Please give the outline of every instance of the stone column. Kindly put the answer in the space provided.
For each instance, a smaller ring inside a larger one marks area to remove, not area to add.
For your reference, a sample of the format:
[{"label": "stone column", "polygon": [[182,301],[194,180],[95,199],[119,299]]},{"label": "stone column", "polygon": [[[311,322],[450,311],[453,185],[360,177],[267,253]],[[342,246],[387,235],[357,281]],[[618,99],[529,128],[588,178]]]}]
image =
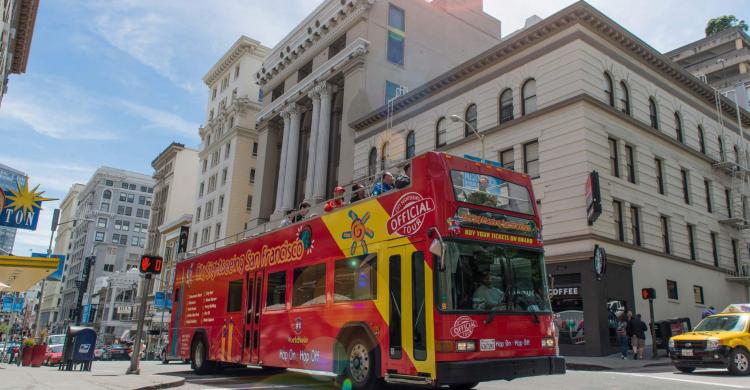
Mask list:
[{"label": "stone column", "polygon": [[317,141],[316,146],[316,154],[314,174],[316,179],[315,182],[313,199],[317,203],[322,202],[326,196],[327,168],[329,149],[331,114],[331,99],[335,87],[329,85],[324,83],[319,91],[320,99],[320,109]]},{"label": "stone column", "polygon": [[297,163],[299,155],[300,116],[303,111],[301,107],[292,102],[288,110],[290,124],[288,141],[286,151],[282,152],[282,156],[286,155],[286,166],[283,174],[285,178],[284,183],[282,207],[283,212],[294,209],[294,201],[295,183],[297,171]]},{"label": "stone column", "polygon": [[283,205],[283,196],[285,185],[286,158],[288,146],[291,123],[290,122],[290,116],[285,106],[281,113],[284,123],[284,124],[281,155],[280,156],[279,171],[274,214],[281,214]]},{"label": "stone column", "polygon": [[316,146],[318,137],[319,129],[318,123],[320,114],[320,93],[319,95],[320,86],[315,86],[308,94],[313,104],[311,127],[311,132],[309,146],[309,152],[307,164],[305,191],[305,200],[309,202],[314,202],[313,199],[314,184],[316,179],[315,170],[315,164],[317,148]]}]

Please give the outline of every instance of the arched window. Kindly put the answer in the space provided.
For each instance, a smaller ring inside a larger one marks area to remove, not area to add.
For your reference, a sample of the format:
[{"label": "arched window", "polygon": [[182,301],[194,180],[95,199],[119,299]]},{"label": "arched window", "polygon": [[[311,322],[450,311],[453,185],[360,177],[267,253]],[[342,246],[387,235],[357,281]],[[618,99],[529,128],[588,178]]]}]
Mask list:
[{"label": "arched window", "polygon": [[415,132],[416,131],[412,130],[407,133],[406,140],[406,159],[411,159],[415,154]]},{"label": "arched window", "polygon": [[103,193],[103,199],[111,199],[112,194],[110,190],[105,190]]},{"label": "arched window", "polygon": [[699,124],[698,128],[699,146],[699,148],[700,152],[704,154],[706,153],[705,138],[705,134],[703,128]]},{"label": "arched window", "polygon": [[513,112],[514,108],[513,105],[513,101],[512,90],[509,88],[503,91],[499,98],[500,103],[499,122],[502,123],[513,120]]},{"label": "arched window", "polygon": [[380,167],[381,171],[385,171],[386,170],[387,150],[388,146],[388,142],[384,142],[381,148],[381,163]]},{"label": "arched window", "polygon": [[604,90],[607,96],[607,100],[608,104],[612,107],[615,107],[615,98],[613,81],[610,75],[606,72],[604,72],[605,83]]},{"label": "arched window", "polygon": [[736,145],[735,144],[733,148],[735,157],[735,163],[739,165],[740,163],[740,154],[739,147]]},{"label": "arched window", "polygon": [[445,117],[441,117],[436,124],[436,149],[446,145],[447,141],[447,122]]},{"label": "arched window", "polygon": [[368,160],[368,176],[372,177],[376,174],[377,164],[377,150],[374,146],[370,150]]},{"label": "arched window", "polygon": [[626,114],[629,115],[631,114],[630,107],[629,93],[628,88],[625,82],[621,80],[620,86],[622,91],[621,98],[621,111]]},{"label": "arched window", "polygon": [[468,107],[465,114],[465,137],[468,137],[472,135],[474,131],[478,132],[477,123],[477,108],[476,104],[471,103]]},{"label": "arched window", "polygon": [[655,129],[659,129],[658,116],[657,106],[655,101],[653,97],[649,97],[649,105],[650,121],[651,127]]},{"label": "arched window", "polygon": [[724,147],[723,140],[721,136],[718,137],[719,158],[721,162],[727,161],[726,160],[725,150]]},{"label": "arched window", "polygon": [[529,79],[523,84],[522,91],[522,115],[527,115],[537,110],[537,98],[536,83],[535,79]]},{"label": "arched window", "polygon": [[675,126],[676,138],[680,143],[684,143],[685,142],[684,137],[682,126],[681,118],[678,112],[674,113]]}]

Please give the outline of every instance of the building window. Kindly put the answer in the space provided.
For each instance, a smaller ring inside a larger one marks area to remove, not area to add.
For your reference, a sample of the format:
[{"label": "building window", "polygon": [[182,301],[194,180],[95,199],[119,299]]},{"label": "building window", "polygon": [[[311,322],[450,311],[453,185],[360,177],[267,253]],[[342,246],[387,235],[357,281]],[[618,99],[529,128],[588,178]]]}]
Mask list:
[{"label": "building window", "polygon": [[225,185],[227,180],[227,178],[228,168],[224,168],[222,171],[221,182],[222,185]]},{"label": "building window", "polygon": [[284,94],[284,83],[282,82],[281,84],[274,88],[273,88],[272,92],[271,101],[274,101],[280,97]]},{"label": "building window", "polygon": [[114,264],[105,264],[104,267],[104,272],[114,272]]},{"label": "building window", "polygon": [[204,190],[205,186],[204,182],[201,182],[199,186],[199,198],[203,196],[204,194]]},{"label": "building window", "polygon": [[202,173],[205,173],[207,169],[207,159],[204,159],[202,162]]},{"label": "building window", "polygon": [[735,271],[739,272],[740,267],[739,266],[739,251],[738,240],[734,239],[731,240],[732,245],[733,259]]},{"label": "building window", "polygon": [[615,177],[620,177],[619,166],[619,156],[618,149],[617,140],[612,138],[608,138],[609,143],[610,161],[611,174]]},{"label": "building window", "polygon": [[414,157],[415,153],[415,132],[416,131],[412,130],[407,133],[406,140],[406,153],[405,157],[406,159],[410,159]]},{"label": "building window", "polygon": [[105,185],[111,187],[113,187],[114,183],[112,180],[105,180]]},{"label": "building window", "polygon": [[197,207],[195,216],[196,222],[199,222],[201,219],[201,206]]},{"label": "building window", "polygon": [[221,223],[217,223],[215,226],[215,240],[219,240],[220,239],[221,231]]},{"label": "building window", "polygon": [[326,299],[325,295],[326,291],[325,285],[326,279],[326,263],[318,264],[294,269],[293,274],[292,303],[292,307],[322,304],[326,304]]},{"label": "building window", "polygon": [[251,195],[250,194],[247,198],[246,206],[246,210],[249,211],[251,211],[252,207],[252,201],[253,199]]},{"label": "building window", "polygon": [[659,158],[655,158],[656,177],[658,193],[664,195],[665,193],[665,188],[663,168],[663,160]]},{"label": "building window", "polygon": [[527,115],[536,111],[537,109],[537,98],[536,83],[535,79],[529,79],[523,84],[522,91],[522,115]]},{"label": "building window", "polygon": [[679,113],[675,112],[674,114],[675,126],[676,138],[679,142],[684,144],[685,143],[683,131],[682,126],[682,122]]},{"label": "building window", "polygon": [[667,216],[662,215],[660,217],[663,248],[664,253],[671,254],[671,247],[669,231],[669,220]]},{"label": "building window", "polygon": [[686,204],[690,204],[690,198],[689,177],[689,171],[686,169],[682,168],[681,171],[681,175],[683,191],[683,195],[684,201]]},{"label": "building window", "polygon": [[698,129],[699,145],[699,149],[701,153],[706,154],[705,138],[705,134],[703,128],[699,124]]},{"label": "building window", "polygon": [[717,139],[718,143],[719,155],[721,163],[722,162],[726,161],[726,155],[724,147],[724,143],[722,138],[720,135]]},{"label": "building window", "polygon": [[436,148],[439,148],[447,144],[446,138],[447,136],[447,123],[446,118],[442,117],[436,122]]},{"label": "building window", "polygon": [[668,299],[677,300],[678,300],[678,294],[677,281],[668,280],[666,281],[667,289],[667,295]]},{"label": "building window", "polygon": [[401,9],[392,5],[389,5],[388,24],[387,47],[387,55],[388,61],[397,64],[404,65],[405,30],[405,18],[404,11]]},{"label": "building window", "polygon": [[711,239],[712,251],[713,262],[714,266],[719,267],[719,263],[718,242],[718,236],[716,232],[711,232],[710,235]]},{"label": "building window", "polygon": [[622,212],[622,203],[617,200],[613,200],[613,218],[615,225],[615,231],[616,239],[620,241],[625,241],[624,228],[624,224]]},{"label": "building window", "polygon": [[346,46],[346,35],[344,34],[338,38],[329,46],[328,51],[328,59],[330,59],[343,50]]},{"label": "building window", "polygon": [[477,123],[477,108],[476,104],[471,103],[467,108],[465,114],[465,137],[471,137],[475,131],[478,132]]},{"label": "building window", "polygon": [[733,207],[732,194],[730,189],[729,188],[725,188],[725,198],[727,213],[728,218],[732,218],[733,216]]},{"label": "building window", "polygon": [[512,90],[509,88],[504,90],[500,96],[500,116],[499,123],[507,122],[513,120],[513,109],[514,111],[513,102],[513,95]]},{"label": "building window", "polygon": [[691,260],[695,260],[696,258],[695,236],[694,238],[695,231],[695,226],[690,224],[687,225],[688,242],[690,258]]},{"label": "building window", "polygon": [[225,158],[226,160],[229,156],[230,152],[231,143],[227,143],[225,146]]},{"label": "building window", "polygon": [[218,199],[218,213],[220,213],[223,211],[224,203],[224,195],[220,195]]},{"label": "building window", "polygon": [[103,199],[111,199],[112,196],[112,192],[109,190],[105,190],[102,195]]},{"label": "building window", "polygon": [[502,165],[503,168],[510,170],[514,170],[514,148],[510,148],[500,152],[500,161]]},{"label": "building window", "polygon": [[97,226],[100,228],[106,228],[107,226],[107,222],[108,222],[107,218],[100,218],[102,217],[98,218]]},{"label": "building window", "polygon": [[534,141],[530,142],[523,145],[524,157],[524,172],[528,175],[533,179],[540,177],[539,166],[539,154],[538,141]]},{"label": "building window", "polygon": [[255,183],[255,176],[256,172],[254,168],[251,168],[250,173],[250,183],[253,184]]},{"label": "building window", "polygon": [[97,231],[95,234],[95,241],[100,242],[104,241],[105,235],[105,234],[106,233]]},{"label": "building window", "polygon": [[649,97],[649,105],[650,123],[651,127],[658,130],[659,128],[658,115],[658,111],[656,103],[653,97]]},{"label": "building window", "polygon": [[610,75],[606,72],[604,74],[605,83],[604,90],[607,98],[607,102],[611,107],[615,107],[615,103],[614,90],[613,81]]},{"label": "building window", "polygon": [[313,65],[312,60],[311,60],[299,68],[297,78],[298,82],[302,81],[307,76],[312,73],[312,69]]},{"label": "building window", "polygon": [[377,168],[377,148],[373,147],[370,150],[368,158],[368,176],[371,178],[375,176]]},{"label": "building window", "polygon": [[396,83],[390,81],[386,81],[385,100],[386,105],[393,99],[400,97],[406,93],[406,88]]},{"label": "building window", "polygon": [[742,211],[741,209],[742,214],[742,218],[746,223],[748,219],[747,212],[747,196],[743,195],[741,198],[741,203]]},{"label": "building window", "polygon": [[703,288],[704,287],[695,285],[693,286],[694,298],[696,304],[703,304],[705,303],[704,299]]},{"label": "building window", "polygon": [[381,147],[381,152],[380,167],[381,171],[385,171],[386,169],[387,156],[388,146],[388,142],[384,142],[382,146]]},{"label": "building window", "polygon": [[620,85],[621,89],[621,111],[629,116],[631,112],[630,107],[630,103],[628,87],[624,81],[621,81]]},{"label": "building window", "polygon": [[630,145],[625,145],[626,159],[626,167],[628,175],[628,181],[632,183],[636,183],[636,172],[634,147]]},{"label": "building window", "polygon": [[705,197],[706,198],[707,210],[710,213],[712,213],[713,205],[712,198],[711,181],[704,179]]},{"label": "building window", "polygon": [[635,206],[630,206],[630,213],[632,232],[631,230],[632,236],[632,243],[637,246],[641,246],[641,232],[640,221],[639,208]]},{"label": "building window", "polygon": [[252,155],[253,157],[257,157],[258,153],[258,144],[257,142],[253,142],[252,151]]}]

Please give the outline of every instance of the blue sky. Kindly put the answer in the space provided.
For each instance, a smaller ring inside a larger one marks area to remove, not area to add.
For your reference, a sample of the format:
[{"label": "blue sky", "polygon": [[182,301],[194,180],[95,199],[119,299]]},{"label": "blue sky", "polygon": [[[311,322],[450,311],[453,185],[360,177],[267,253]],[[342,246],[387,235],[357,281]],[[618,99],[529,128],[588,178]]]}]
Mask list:
[{"label": "blue sky", "polygon": [[[195,147],[199,143],[198,128],[203,121],[207,90],[200,78],[242,33],[272,47],[321,2],[313,0],[281,0],[273,2],[258,0],[216,0],[210,1],[148,0],[86,1],[52,0],[40,4],[26,75],[11,75],[8,92],[0,107],[0,162],[28,173],[33,184],[41,184],[50,196],[62,198],[73,182],[85,183],[98,166],[106,165],[150,174],[152,159],[171,142],[176,141]],[[750,23],[750,8],[747,1],[608,0],[590,3],[658,50],[665,51],[701,38],[707,18],[731,13]],[[485,11],[502,21],[502,34],[506,35],[521,27],[527,17],[533,14],[545,17],[570,4],[570,0],[529,1],[525,0],[485,0]],[[18,255],[45,250],[49,239],[50,210],[60,203],[50,201],[41,217],[37,232],[19,232],[14,252]]]}]

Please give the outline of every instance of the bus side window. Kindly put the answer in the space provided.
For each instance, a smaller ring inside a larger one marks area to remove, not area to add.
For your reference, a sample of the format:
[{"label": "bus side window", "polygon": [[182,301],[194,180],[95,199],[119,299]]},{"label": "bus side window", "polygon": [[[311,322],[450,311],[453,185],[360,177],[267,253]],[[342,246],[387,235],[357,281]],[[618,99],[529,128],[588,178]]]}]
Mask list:
[{"label": "bus side window", "polygon": [[286,306],[286,271],[277,272],[268,274],[267,281],[267,290],[266,309],[271,310],[275,310],[284,309]]},{"label": "bus side window", "polygon": [[334,302],[360,300],[372,300],[377,298],[377,254],[368,254],[336,261],[334,268]]},{"label": "bus side window", "polygon": [[239,280],[230,281],[228,289],[227,302],[227,312],[237,312],[242,310],[242,303],[243,281],[242,279],[237,279]]}]

